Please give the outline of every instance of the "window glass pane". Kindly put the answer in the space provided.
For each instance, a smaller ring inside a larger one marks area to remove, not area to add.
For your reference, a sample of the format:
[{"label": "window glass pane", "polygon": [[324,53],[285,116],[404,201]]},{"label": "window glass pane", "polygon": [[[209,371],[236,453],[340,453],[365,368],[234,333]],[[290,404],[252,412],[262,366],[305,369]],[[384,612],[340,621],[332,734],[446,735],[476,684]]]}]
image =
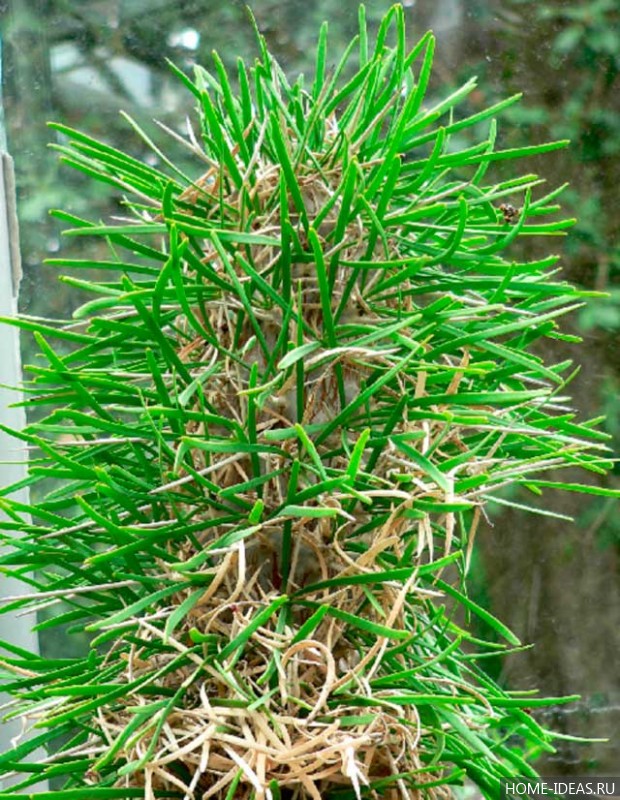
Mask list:
[{"label": "window glass pane", "polygon": [[[61,237],[63,225],[47,211],[59,207],[77,216],[104,220],[124,213],[119,195],[65,167],[48,144],[63,146],[64,136],[45,127],[49,119],[82,130],[156,166],[159,160],[135,134],[122,110],[144,128],[195,179],[202,168],[154,120],[185,136],[194,100],[171,71],[167,61],[188,72],[194,64],[210,64],[214,48],[233,77],[237,57],[251,58],[255,51],[254,33],[242,3],[195,0],[7,0],[1,21],[5,52],[3,82],[9,147],[16,161],[24,279],[21,292],[21,309],[36,316],[67,318],[84,297],[77,288],[56,281],[56,270],[41,263],[62,253],[69,257],[105,257],[96,241]],[[590,288],[611,290],[611,300],[597,300],[569,325],[587,336],[583,349],[569,354],[583,363],[583,377],[569,387],[584,418],[594,417],[605,405],[615,442],[619,438],[617,337],[620,325],[618,186],[620,142],[620,47],[617,0],[589,3],[554,0],[542,3],[515,0],[403,0],[411,42],[430,27],[439,37],[431,90],[440,98],[474,74],[480,79],[467,104],[471,114],[512,93],[525,91],[525,101],[500,118],[499,139],[503,148],[568,137],[574,141],[570,150],[531,163],[553,185],[571,181],[565,202],[581,221],[567,243],[559,242],[566,277]],[[472,589],[526,640],[538,643],[536,649],[493,667],[514,687],[540,686],[548,694],[580,693],[586,697],[576,713],[561,712],[548,721],[563,730],[597,737],[618,729],[619,688],[617,670],[609,667],[617,658],[620,600],[618,576],[619,518],[616,505],[563,499],[553,507],[578,519],[574,528],[508,513],[497,517],[480,538]],[[331,52],[334,57],[357,30],[357,3],[346,0],[255,0],[251,5],[269,45],[290,73],[312,73],[317,32],[322,19],[329,19]],[[577,751],[567,745],[558,756],[563,766],[574,760],[592,758],[614,770],[613,746],[601,744]],[[382,0],[367,5],[372,28],[392,3]],[[65,651],[69,643],[48,637],[41,644],[48,653]],[[24,362],[32,360],[30,341],[24,338]],[[497,165],[498,177],[510,168]]]}]

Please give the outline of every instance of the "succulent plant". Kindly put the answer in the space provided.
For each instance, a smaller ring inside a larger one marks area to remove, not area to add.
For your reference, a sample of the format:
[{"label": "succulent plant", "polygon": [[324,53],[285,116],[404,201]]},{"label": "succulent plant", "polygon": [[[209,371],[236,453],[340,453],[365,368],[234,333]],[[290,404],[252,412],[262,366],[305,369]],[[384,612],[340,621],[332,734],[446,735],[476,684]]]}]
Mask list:
[{"label": "succulent plant", "polygon": [[[77,798],[442,798],[468,776],[488,799],[498,797],[501,777],[536,774],[529,759],[552,746],[552,737],[525,710],[556,701],[502,689],[484,671],[482,658],[520,645],[517,637],[467,594],[467,575],[474,539],[487,505],[517,502],[501,490],[510,485],[539,496],[545,487],[586,488],[544,475],[560,467],[607,468],[604,438],[590,423],[578,424],[561,396],[570,362],[545,365],[536,344],[543,338],[562,338],[556,320],[579,305],[584,294],[556,277],[557,256],[523,260],[521,237],[560,235],[572,221],[552,219],[558,189],[544,195],[536,175],[487,178],[493,163],[553,151],[566,142],[496,150],[496,118],[517,96],[471,114],[462,109],[475,80],[448,94],[428,91],[435,40],[430,32],[408,51],[401,7],[387,13],[371,48],[361,8],[359,34],[333,69],[328,69],[326,24],[319,35],[314,80],[290,82],[259,36],[260,58],[230,78],[216,53],[213,72],[197,66],[191,78],[174,69],[197,103],[197,125],[167,131],[192,157],[191,171],[182,169],[131,119],[129,125],[153,153],[143,161],[60,124],[53,124],[64,161],[122,192],[126,216],[100,225],[57,211],[73,236],[98,237],[110,246],[109,259],[57,258],[49,263],[73,271],[65,280],[94,296],[65,324],[23,317],[12,322],[35,334],[43,358],[24,387],[36,418],[17,436],[33,451],[28,483],[36,493],[28,507],[2,492],[3,570],[33,584],[33,593],[7,603],[6,609],[54,606],[37,628],[64,626],[92,637],[85,656],[51,660],[5,645],[0,670],[29,733],[0,759],[1,771],[25,773],[15,792],[46,777],[57,780],[54,800]],[[28,755],[45,745],[49,756],[29,764]],[[74,276],[95,267],[104,278],[86,280]]]}]

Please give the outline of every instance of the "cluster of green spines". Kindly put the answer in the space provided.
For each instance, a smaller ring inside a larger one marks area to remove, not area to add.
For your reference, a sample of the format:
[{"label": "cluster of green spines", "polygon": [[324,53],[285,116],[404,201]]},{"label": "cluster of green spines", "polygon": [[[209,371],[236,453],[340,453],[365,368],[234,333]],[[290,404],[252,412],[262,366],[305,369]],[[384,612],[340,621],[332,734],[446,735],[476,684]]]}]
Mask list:
[{"label": "cluster of green spines", "polygon": [[[200,163],[190,178],[130,120],[131,125],[158,158],[157,168],[62,125],[52,126],[67,143],[58,147],[68,164],[127,193],[128,221],[100,225],[57,213],[75,227],[66,233],[107,239],[111,260],[55,259],[56,266],[121,273],[110,281],[62,280],[97,295],[63,325],[23,317],[15,323],[35,334],[46,364],[29,367],[28,404],[52,411],[16,436],[35,449],[27,484],[34,488],[32,506],[19,505],[5,489],[0,505],[21,533],[0,562],[13,575],[36,570],[33,588],[65,600],[63,612],[38,624],[39,629],[61,625],[97,633],[87,657],[50,661],[5,645],[5,687],[40,716],[41,732],[0,757],[0,769],[25,771],[24,788],[43,776],[65,775],[68,785],[54,799],[78,797],[86,785],[93,798],[144,796],[144,788],[121,782],[144,769],[171,714],[197,702],[191,691],[205,677],[197,657],[238,691],[237,703],[260,710],[277,690],[278,650],[257,683],[245,681],[242,666],[259,632],[269,630],[295,644],[337,622],[358,658],[379,639],[387,643],[362,692],[354,681],[342,685],[321,711],[322,724],[370,725],[377,710],[414,707],[421,727],[416,769],[370,781],[379,795],[400,779],[408,786],[453,784],[467,772],[489,798],[498,796],[500,776],[534,774],[526,757],[551,747],[550,738],[523,709],[555,702],[503,691],[488,678],[460,642],[470,641],[486,655],[504,647],[479,641],[427,593],[439,590],[482,620],[492,634],[518,646],[517,638],[440,571],[464,565],[485,502],[511,503],[498,492],[503,487],[589,489],[544,479],[547,467],[580,466],[600,473],[608,467],[601,435],[589,424],[577,424],[561,396],[569,363],[547,366],[530,348],[540,337],[559,337],[555,319],[578,306],[584,294],[553,279],[555,256],[532,262],[514,260],[517,236],[560,234],[572,221],[549,221],[559,189],[535,200],[532,191],[543,182],[531,175],[485,184],[491,162],[544,153],[565,142],[495,151],[495,117],[518,96],[466,117],[458,107],[476,85],[472,80],[442,100],[428,93],[435,39],[427,33],[409,53],[400,6],[383,19],[371,52],[362,10],[359,34],[334,69],[328,68],[326,24],[321,28],[313,86],[291,85],[260,39],[261,57],[250,70],[239,60],[235,89],[217,55],[214,74],[197,67],[193,81],[176,71],[198,102],[201,131],[183,142]],[[201,631],[192,620],[226,553],[278,528],[280,548],[251,620],[229,639]],[[324,553],[329,573],[303,582],[294,572],[296,531]],[[393,523],[400,542],[377,552],[366,572],[350,573],[329,552],[335,539],[353,561],[372,549],[374,539]],[[103,750],[97,713],[122,715],[131,706],[133,718]],[[41,769],[21,759],[62,734],[66,753]],[[380,604],[414,579],[397,625],[388,623],[390,609]],[[125,670],[136,645],[149,669],[131,682]],[[364,598],[354,609],[325,601],[342,590]],[[142,758],[123,764],[122,757],[142,735],[149,744]],[[165,684],[174,671],[191,671],[193,683]],[[8,609],[42,602],[34,597],[13,602]],[[160,631],[145,639],[141,619]],[[499,206],[509,203],[518,209],[510,220]],[[480,142],[471,138],[485,123],[489,131]],[[40,710],[53,698],[65,698],[51,710]],[[233,798],[242,770],[226,791]]]}]

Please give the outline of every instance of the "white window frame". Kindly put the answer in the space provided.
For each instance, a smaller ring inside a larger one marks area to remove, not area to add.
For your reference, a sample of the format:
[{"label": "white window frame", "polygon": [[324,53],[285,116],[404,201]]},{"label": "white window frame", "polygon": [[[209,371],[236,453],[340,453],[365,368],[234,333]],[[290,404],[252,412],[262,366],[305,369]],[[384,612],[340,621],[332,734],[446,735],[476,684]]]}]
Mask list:
[{"label": "white window frame", "polygon": [[[12,159],[0,146],[0,317],[14,317],[17,313],[17,304],[21,273],[14,173]],[[25,408],[12,405],[21,399],[20,391],[5,387],[18,387],[21,382],[21,362],[19,344],[19,328],[3,323],[0,328],[0,422],[14,430],[21,430],[26,424]],[[27,450],[15,439],[0,430],[0,486],[12,485],[26,476]],[[32,616],[17,616],[14,612],[0,616],[0,639],[33,652],[38,652],[37,635],[31,631]],[[0,752],[7,752],[24,734],[23,727],[19,720],[1,721],[4,712],[0,711]],[[8,597],[25,594],[28,586],[13,578],[0,575],[0,597],[4,600]],[[28,488],[23,488],[14,493],[13,497],[24,503],[28,502]],[[0,779],[0,789],[8,789],[12,781]],[[45,790],[45,784],[30,787],[28,791]],[[0,693],[0,706],[10,698]],[[7,518],[0,511],[0,518]],[[43,755],[36,752],[35,757]]]}]

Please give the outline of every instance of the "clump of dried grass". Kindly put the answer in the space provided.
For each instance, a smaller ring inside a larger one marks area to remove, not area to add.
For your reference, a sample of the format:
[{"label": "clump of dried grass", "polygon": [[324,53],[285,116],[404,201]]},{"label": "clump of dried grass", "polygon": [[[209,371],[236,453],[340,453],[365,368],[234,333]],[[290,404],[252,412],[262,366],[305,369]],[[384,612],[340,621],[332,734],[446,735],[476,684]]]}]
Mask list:
[{"label": "clump of dried grass", "polygon": [[[142,652],[151,650],[147,643],[162,641],[162,629],[143,616],[138,622],[143,648],[132,647],[127,659],[126,679],[130,684],[144,671],[163,671],[162,677],[150,683],[149,697],[135,697],[120,710],[101,712],[99,720],[110,744],[126,729],[139,705],[154,701],[158,687],[165,692],[183,690],[183,704],[169,715],[144,769],[126,779],[125,786],[145,785],[145,798],[156,798],[158,790],[182,789],[186,797],[226,798],[234,784],[234,797],[272,798],[272,781],[290,798],[322,798],[337,787],[352,786],[359,797],[361,788],[379,779],[392,786],[384,796],[415,798],[419,794],[405,788],[400,776],[422,771],[421,783],[425,781],[418,745],[424,730],[414,704],[404,707],[391,703],[390,691],[375,692],[369,681],[386,674],[381,660],[390,639],[378,637],[372,646],[355,634],[354,629],[336,615],[325,619],[307,636],[301,635],[306,608],[300,603],[296,617],[282,629],[275,614],[256,628],[252,623],[262,611],[281,595],[257,569],[250,570],[247,544],[240,542],[221,555],[212,582],[183,625],[167,641],[173,651],[152,661],[142,661]],[[410,632],[416,603],[436,593],[422,589],[413,578],[402,586],[394,582],[384,583],[376,598],[381,607],[368,609],[367,619],[396,631]],[[379,570],[367,552],[354,560],[336,545],[323,545],[317,556],[324,576],[367,576]],[[217,667],[188,650],[196,630],[204,642],[232,641],[251,626],[255,629],[236,658]],[[364,603],[364,584],[304,592],[303,599],[329,605],[334,613],[356,614]],[[146,736],[121,755],[129,761],[139,761],[152,743]],[[377,553],[394,545],[395,536],[387,528],[372,547]],[[177,653],[186,653],[190,664],[169,672],[164,670]],[[444,788],[438,787],[418,797],[448,797]],[[405,649],[398,657],[402,670],[413,667]],[[271,689],[265,679],[270,673],[276,677]],[[295,541],[303,541],[304,533],[298,528]],[[174,597],[170,611],[183,601]],[[391,609],[385,618],[381,608]]]}]

